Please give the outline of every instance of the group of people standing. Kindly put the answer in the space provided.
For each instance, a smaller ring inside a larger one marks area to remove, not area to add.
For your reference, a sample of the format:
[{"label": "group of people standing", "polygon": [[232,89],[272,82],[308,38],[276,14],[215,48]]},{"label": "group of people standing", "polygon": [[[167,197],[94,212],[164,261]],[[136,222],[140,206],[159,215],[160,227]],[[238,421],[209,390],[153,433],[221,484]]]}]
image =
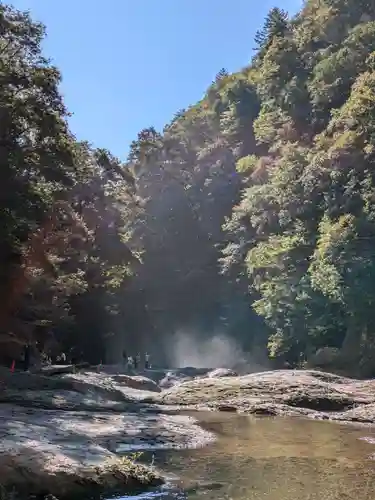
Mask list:
[{"label": "group of people standing", "polygon": [[[33,362],[37,362],[38,358],[40,358],[41,363],[44,364],[50,365],[54,363],[57,364],[64,365],[68,362],[66,354],[63,352],[56,356],[52,359],[46,352],[38,353],[37,347],[32,345],[30,342],[26,342],[23,347],[22,362],[24,371],[29,371]],[[32,357],[36,359],[32,360]]]},{"label": "group of people standing", "polygon": [[[134,356],[130,355],[128,357],[126,350],[124,350],[123,353],[123,361],[126,366],[127,366],[128,370],[136,370],[140,368],[142,363],[142,359],[140,353],[138,353]],[[143,365],[144,369],[149,369],[151,368],[150,361],[150,357],[148,353],[144,353]]]},{"label": "group of people standing", "polygon": [[[140,353],[138,353],[134,356],[127,354],[125,349],[122,354],[123,358],[124,365],[127,366],[128,371],[140,369],[141,367],[147,370],[151,368],[150,360],[150,356],[148,353],[144,353],[143,360]],[[28,371],[30,369],[31,361],[31,352],[32,348],[31,344],[28,342],[23,345],[23,354],[22,358],[24,371]],[[56,364],[66,364],[68,361],[66,354],[63,352],[55,358]],[[52,363],[52,359],[45,354],[42,358],[45,363],[50,364]]]}]

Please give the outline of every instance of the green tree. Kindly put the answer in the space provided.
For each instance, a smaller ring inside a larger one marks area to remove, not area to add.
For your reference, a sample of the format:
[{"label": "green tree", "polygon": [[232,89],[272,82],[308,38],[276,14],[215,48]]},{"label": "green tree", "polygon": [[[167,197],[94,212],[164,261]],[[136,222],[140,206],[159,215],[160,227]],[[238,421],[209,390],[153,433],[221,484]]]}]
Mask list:
[{"label": "green tree", "polygon": [[256,49],[258,52],[259,56],[263,56],[264,54],[272,43],[275,37],[283,37],[287,33],[289,26],[288,14],[283,10],[277,7],[273,7],[269,12],[266,17],[264,24],[261,30],[258,30],[255,35]]}]

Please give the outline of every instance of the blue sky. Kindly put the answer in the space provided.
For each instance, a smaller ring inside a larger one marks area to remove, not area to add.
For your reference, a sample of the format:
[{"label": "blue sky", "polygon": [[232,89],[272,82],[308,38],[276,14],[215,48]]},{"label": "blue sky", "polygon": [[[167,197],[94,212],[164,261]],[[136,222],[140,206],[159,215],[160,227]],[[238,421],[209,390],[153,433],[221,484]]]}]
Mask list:
[{"label": "blue sky", "polygon": [[252,55],[254,33],[261,25],[268,10],[276,5],[294,14],[301,7],[301,0],[110,0],[103,1],[95,0],[12,0],[12,5],[21,10],[30,10],[33,16],[47,26],[47,38],[45,42],[45,52],[63,73],[62,91],[67,105],[73,115],[70,121],[72,130],[79,139],[86,139],[96,146],[108,148],[114,154],[125,160],[130,143],[141,129],[153,125],[159,130],[169,121],[175,112],[199,100],[221,67],[233,72],[248,64]]}]

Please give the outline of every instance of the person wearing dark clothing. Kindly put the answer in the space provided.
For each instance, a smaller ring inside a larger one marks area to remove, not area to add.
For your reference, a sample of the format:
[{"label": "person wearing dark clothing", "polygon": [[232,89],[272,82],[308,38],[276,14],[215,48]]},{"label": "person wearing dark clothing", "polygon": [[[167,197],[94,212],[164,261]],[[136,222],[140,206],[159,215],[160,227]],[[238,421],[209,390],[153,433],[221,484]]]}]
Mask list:
[{"label": "person wearing dark clothing", "polygon": [[134,369],[137,369],[140,363],[140,356],[138,353],[135,357],[134,355]]},{"label": "person wearing dark clothing", "polygon": [[26,344],[24,348],[24,371],[28,371],[29,370],[30,362],[30,344]]},{"label": "person wearing dark clothing", "polygon": [[150,368],[150,363],[149,361],[150,357],[148,353],[145,353],[145,368],[146,370]]},{"label": "person wearing dark clothing", "polygon": [[127,363],[128,358],[126,350],[124,349],[122,353],[123,361],[124,365],[128,364]]}]

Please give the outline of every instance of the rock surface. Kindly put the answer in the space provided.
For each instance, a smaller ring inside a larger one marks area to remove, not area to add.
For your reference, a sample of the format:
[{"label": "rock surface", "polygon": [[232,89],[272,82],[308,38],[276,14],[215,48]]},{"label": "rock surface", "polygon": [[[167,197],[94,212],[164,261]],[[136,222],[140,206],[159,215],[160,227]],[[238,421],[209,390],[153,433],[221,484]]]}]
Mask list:
[{"label": "rock surface", "polygon": [[180,376],[175,373],[171,371],[166,373],[165,377],[160,380],[158,386],[162,389],[167,389],[173,387],[178,384],[188,381],[193,380],[193,378],[192,377],[188,377],[181,375]]},{"label": "rock surface", "polygon": [[121,374],[113,376],[113,380],[119,384],[120,386],[124,385],[134,389],[154,392],[161,392],[161,389],[156,382],[146,377],[140,376],[132,376]]},{"label": "rock surface", "polygon": [[47,375],[0,371],[0,474],[2,486],[9,488],[16,486],[20,491],[27,490],[36,494],[50,493],[61,499],[76,493],[99,492],[110,490],[126,492],[137,488],[160,483],[162,479],[156,472],[144,466],[120,459],[118,454],[134,450],[200,446],[213,439],[213,435],[205,431],[190,417],[177,414],[179,410],[206,409],[229,412],[241,412],[264,416],[290,415],[350,422],[375,423],[375,380],[360,381],[313,370],[282,370],[238,376],[233,372],[224,369],[195,371],[191,369],[173,370],[165,377],[166,372],[159,374],[175,385],[164,390],[154,380],[141,376],[133,376],[116,372],[103,372],[95,371]]},{"label": "rock surface", "polygon": [[222,368],[218,368],[208,373],[208,377],[211,378],[230,377],[234,376],[238,376],[238,375],[234,370]]},{"label": "rock surface", "polygon": [[318,371],[308,370],[278,370],[274,371],[257,373],[242,376],[220,377],[216,378],[208,377],[200,378],[179,384],[162,392],[160,396],[163,403],[169,405],[180,405],[196,409],[207,408],[225,411],[237,411],[265,415],[275,415],[308,416],[313,418],[328,419],[353,422],[375,423],[375,380],[356,380]]},{"label": "rock surface", "polygon": [[[9,456],[22,460],[30,456],[29,468],[33,468],[33,462],[39,470],[36,476],[62,470],[72,473],[81,467],[87,470],[102,465],[109,459],[115,459],[114,453],[120,449],[129,450],[168,448],[194,446],[207,442],[208,434],[195,424],[194,420],[186,416],[143,412],[138,413],[98,412],[93,413],[19,408],[13,405],[2,405],[0,417],[0,457]],[[0,475],[3,479],[2,471]]]},{"label": "rock surface", "polygon": [[1,374],[0,386],[0,475],[2,488],[40,495],[51,494],[60,499],[69,498],[74,495],[115,491],[126,492],[139,488],[162,483],[162,479],[157,472],[139,464],[119,458],[117,452],[133,450],[197,446],[211,440],[212,436],[203,430],[188,416],[162,413],[156,405],[144,402],[152,396],[158,396],[154,382],[143,377],[113,376],[96,372],[85,372],[48,377],[36,374],[20,373],[11,374],[7,371]]}]

